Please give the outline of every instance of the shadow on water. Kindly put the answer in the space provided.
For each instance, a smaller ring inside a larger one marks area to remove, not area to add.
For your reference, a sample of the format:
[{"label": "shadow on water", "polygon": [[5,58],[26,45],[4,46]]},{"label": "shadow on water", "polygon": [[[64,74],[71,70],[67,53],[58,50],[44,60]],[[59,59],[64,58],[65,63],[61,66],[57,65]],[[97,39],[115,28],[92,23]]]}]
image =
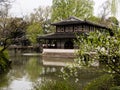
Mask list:
[{"label": "shadow on water", "polygon": [[[32,53],[31,55],[27,54],[19,53],[15,55],[16,54],[11,53],[10,56],[10,58],[12,62],[12,69],[8,70],[10,71],[1,75],[0,76],[0,90],[30,90],[37,81],[50,80],[50,79],[53,80],[62,80],[58,77],[58,73],[60,73],[61,69],[62,68],[68,64],[68,62],[71,63],[73,62],[73,59],[61,58],[45,58],[44,56],[44,59],[41,55],[37,54],[32,56]],[[88,82],[91,77],[87,78],[84,77],[85,75],[86,74],[87,77],[89,75],[87,74],[88,73],[82,74],[82,71],[81,73],[81,82],[79,83],[83,84],[87,82]]]}]

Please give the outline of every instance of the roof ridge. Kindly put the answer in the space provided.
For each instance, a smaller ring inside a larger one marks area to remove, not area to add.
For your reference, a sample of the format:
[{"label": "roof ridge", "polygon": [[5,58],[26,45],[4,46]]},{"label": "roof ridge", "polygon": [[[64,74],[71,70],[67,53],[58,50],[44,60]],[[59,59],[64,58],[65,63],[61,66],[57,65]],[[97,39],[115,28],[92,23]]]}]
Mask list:
[{"label": "roof ridge", "polygon": [[66,20],[70,20],[74,19],[79,21],[83,21],[83,20],[78,18],[75,16],[71,16]]}]

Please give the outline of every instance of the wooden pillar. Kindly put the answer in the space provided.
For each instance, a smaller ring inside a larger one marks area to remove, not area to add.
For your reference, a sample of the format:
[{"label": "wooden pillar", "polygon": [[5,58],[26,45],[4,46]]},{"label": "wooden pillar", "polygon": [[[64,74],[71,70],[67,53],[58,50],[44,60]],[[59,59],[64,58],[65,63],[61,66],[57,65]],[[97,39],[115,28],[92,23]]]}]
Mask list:
[{"label": "wooden pillar", "polygon": [[46,44],[46,48],[48,48],[48,45],[47,40],[45,40]]},{"label": "wooden pillar", "polygon": [[61,43],[61,38],[60,41],[60,48],[62,48]]},{"label": "wooden pillar", "polygon": [[82,23],[82,31],[84,31],[84,25]]}]

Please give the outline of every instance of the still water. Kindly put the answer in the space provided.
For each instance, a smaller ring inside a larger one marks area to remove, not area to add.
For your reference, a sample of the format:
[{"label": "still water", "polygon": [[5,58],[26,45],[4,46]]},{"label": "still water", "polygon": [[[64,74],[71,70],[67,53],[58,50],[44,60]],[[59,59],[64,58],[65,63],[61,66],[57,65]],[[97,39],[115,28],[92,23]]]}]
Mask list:
[{"label": "still water", "polygon": [[[45,79],[56,79],[59,77],[56,77],[58,71],[59,73],[60,71],[60,69],[64,66],[69,62],[69,63],[73,62],[73,59],[63,58],[44,58],[38,54],[33,54],[35,55],[29,54],[19,54],[17,55],[11,55],[10,58],[12,62],[11,69],[7,72],[2,75],[0,75],[0,90],[31,90],[33,86],[33,84],[37,81],[41,81]],[[80,81],[81,85],[91,80],[91,78],[95,78],[93,74],[92,77],[89,77],[88,73],[86,73],[87,78],[86,76],[85,78],[85,75],[81,73],[81,79]]]},{"label": "still water", "polygon": [[[25,55],[21,54],[22,55],[18,54],[20,55],[11,55],[10,58],[12,62],[11,69],[7,72],[2,75],[0,75],[0,90],[30,90],[33,86],[34,82],[41,80],[45,78],[51,78],[49,79],[55,78],[55,71],[57,74],[57,70],[61,70],[59,69],[66,64],[64,63],[68,60],[66,59],[62,59],[60,63],[60,58],[52,59],[54,58],[46,58],[45,61],[43,57],[38,54],[32,56],[32,54],[23,54]],[[67,59],[71,62],[73,60],[71,59]]]}]

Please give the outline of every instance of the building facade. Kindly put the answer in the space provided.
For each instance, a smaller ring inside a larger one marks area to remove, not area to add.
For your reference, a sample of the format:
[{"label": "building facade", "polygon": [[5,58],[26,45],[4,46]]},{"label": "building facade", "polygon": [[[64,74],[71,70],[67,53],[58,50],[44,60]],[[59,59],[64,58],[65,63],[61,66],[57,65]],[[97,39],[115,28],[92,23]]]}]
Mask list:
[{"label": "building facade", "polygon": [[52,48],[67,49],[72,49],[77,48],[77,47],[74,42],[74,40],[78,39],[76,37],[76,35],[84,34],[82,33],[87,34],[90,32],[94,32],[98,31],[102,32],[106,32],[110,31],[110,29],[102,25],[99,25],[86,20],[81,20],[75,17],[70,17],[66,20],[62,20],[62,21],[51,24],[52,25],[56,27],[56,31],[53,33],[42,36],[39,36],[38,39],[39,41],[43,40],[44,41],[43,43],[43,47],[46,48]]}]

